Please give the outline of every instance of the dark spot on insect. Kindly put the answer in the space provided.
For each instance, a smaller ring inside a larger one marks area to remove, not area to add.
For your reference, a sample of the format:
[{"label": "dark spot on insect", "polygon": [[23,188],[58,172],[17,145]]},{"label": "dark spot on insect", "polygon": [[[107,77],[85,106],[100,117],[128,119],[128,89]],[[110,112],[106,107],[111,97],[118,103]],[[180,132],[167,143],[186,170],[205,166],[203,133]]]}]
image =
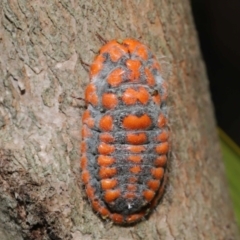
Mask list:
[{"label": "dark spot on insect", "polygon": [[159,94],[159,91],[155,89],[151,94],[153,96],[155,96]]}]

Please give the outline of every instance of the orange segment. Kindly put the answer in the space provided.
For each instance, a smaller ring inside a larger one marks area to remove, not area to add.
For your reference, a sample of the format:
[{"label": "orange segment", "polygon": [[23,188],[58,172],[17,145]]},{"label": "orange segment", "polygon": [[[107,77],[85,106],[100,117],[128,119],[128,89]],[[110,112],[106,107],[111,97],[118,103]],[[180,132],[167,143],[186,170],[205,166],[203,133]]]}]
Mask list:
[{"label": "orange segment", "polygon": [[86,142],[82,141],[81,144],[81,154],[85,154],[87,150],[87,146]]},{"label": "orange segment", "polygon": [[139,87],[138,90],[131,88],[126,89],[126,90],[123,94],[122,100],[123,100],[126,105],[132,105],[137,103],[137,101],[138,101],[143,104],[147,104],[147,103],[149,100],[149,94],[145,87]]},{"label": "orange segment", "polygon": [[145,133],[127,133],[127,134],[126,138],[128,143],[131,144],[137,145],[146,143],[147,139],[147,137]]},{"label": "orange segment", "polygon": [[128,191],[132,192],[137,190],[137,186],[134,184],[128,184],[127,187],[127,191]]},{"label": "orange segment", "polygon": [[110,215],[110,212],[105,207],[101,206],[100,202],[97,200],[93,200],[92,202],[92,206],[95,211],[100,213],[102,217],[106,217]]},{"label": "orange segment", "polygon": [[149,100],[149,94],[146,88],[143,87],[139,87],[138,90],[138,96],[137,94],[139,102],[143,104],[147,104],[147,103]]},{"label": "orange segment", "polygon": [[152,170],[151,168],[151,173],[154,178],[159,180],[162,179],[162,178],[164,174],[164,169],[162,168],[153,168]]},{"label": "orange segment", "polygon": [[86,192],[89,199],[94,199],[95,195],[94,192],[95,194],[95,190],[91,185],[87,184],[86,188]]},{"label": "orange segment", "polygon": [[142,44],[138,41],[133,39],[125,39],[123,42],[124,45],[128,47],[128,49],[131,54],[134,53],[143,59],[146,60],[148,59],[148,55],[147,48]]},{"label": "orange segment", "polygon": [[82,156],[80,160],[81,168],[81,169],[85,169],[87,166],[87,161],[88,163],[87,158],[88,157],[84,156],[83,157]]},{"label": "orange segment", "polygon": [[136,104],[137,98],[136,94],[137,94],[135,90],[131,88],[128,88],[123,94],[122,98],[123,102],[127,105],[131,105]]},{"label": "orange segment", "polygon": [[139,220],[144,216],[144,212],[140,212],[142,213],[134,214],[127,216],[126,221],[128,223],[133,223]]},{"label": "orange segment", "polygon": [[83,113],[82,120],[82,121],[85,125],[86,123],[89,128],[93,128],[94,126],[94,120],[91,116],[91,114],[89,110],[87,110]]},{"label": "orange segment", "polygon": [[85,98],[86,102],[91,104],[95,106],[98,104],[98,98],[95,85],[92,83],[88,84],[88,85],[85,91]]},{"label": "orange segment", "polygon": [[97,159],[98,164],[101,166],[108,166],[113,164],[114,162],[115,164],[115,159],[112,157],[103,155],[99,155]]},{"label": "orange segment", "polygon": [[130,130],[143,130],[147,129],[151,126],[152,122],[151,118],[146,114],[143,115],[139,117],[135,115],[129,115],[124,118],[122,124],[125,129]]},{"label": "orange segment", "polygon": [[138,181],[138,177],[130,177],[128,180],[129,183],[137,183]]},{"label": "orange segment", "polygon": [[103,218],[105,218],[109,216],[110,214],[110,213],[107,208],[103,207],[102,207],[97,211],[100,213]]},{"label": "orange segment", "polygon": [[152,190],[156,192],[159,188],[160,184],[160,181],[158,180],[150,180],[147,182],[147,186]]},{"label": "orange segment", "polygon": [[141,168],[140,166],[133,166],[135,167],[131,167],[129,170],[131,173],[136,174],[140,173],[142,169]]},{"label": "orange segment", "polygon": [[115,151],[115,147],[112,145],[111,145],[104,143],[100,143],[98,147],[98,153],[101,154],[105,155],[109,155]]},{"label": "orange segment", "polygon": [[101,47],[100,52],[101,53],[106,53],[107,51],[107,53],[110,51],[108,50],[114,47],[118,47],[119,45],[119,44],[116,40],[112,40],[110,41],[109,41],[104,45]]},{"label": "orange segment", "polygon": [[157,135],[157,141],[160,142],[164,142],[168,140],[169,136],[169,132],[167,130],[163,130],[160,134]]},{"label": "orange segment", "polygon": [[158,123],[158,127],[161,128],[165,126],[166,126],[167,121],[164,115],[162,114],[160,114],[158,118],[158,122],[156,123]]},{"label": "orange segment", "polygon": [[169,148],[169,144],[167,142],[163,142],[163,143],[157,145],[155,149],[158,154],[166,154],[168,152]]},{"label": "orange segment", "polygon": [[152,200],[155,195],[155,192],[151,190],[145,190],[144,192],[143,190],[143,195],[145,199],[149,202]]},{"label": "orange segment", "polygon": [[142,157],[139,155],[130,155],[128,158],[129,161],[136,163],[140,163],[142,161]]},{"label": "orange segment", "polygon": [[118,189],[116,190],[107,190],[104,195],[104,198],[107,203],[108,201],[108,203],[113,201],[117,199],[121,194],[120,190]]},{"label": "orange segment", "polygon": [[146,79],[149,86],[154,86],[155,84],[155,79],[151,72],[148,68],[145,68]]},{"label": "orange segment", "polygon": [[101,167],[99,171],[99,177],[102,179],[110,178],[114,176],[115,174],[116,176],[117,170],[116,168]]},{"label": "orange segment", "polygon": [[131,199],[136,198],[136,193],[132,192],[127,192],[124,194],[124,198]]},{"label": "orange segment", "polygon": [[107,115],[105,116],[104,116],[100,119],[99,124],[99,128],[103,131],[111,131],[113,128],[113,118],[111,116]]},{"label": "orange segment", "polygon": [[107,53],[109,54],[112,61],[117,62],[122,56],[128,52],[126,47],[123,45],[119,44],[116,40],[111,40],[113,41],[110,41],[105,45],[101,48],[100,53],[108,52]]},{"label": "orange segment", "polygon": [[105,60],[104,56],[102,55],[98,55],[94,60],[91,66],[90,67],[90,79],[91,79],[100,72],[103,68],[103,63]]},{"label": "orange segment", "polygon": [[90,138],[92,135],[92,133],[90,129],[85,125],[82,127],[82,136],[83,140],[85,138]]},{"label": "orange segment", "polygon": [[99,136],[100,141],[102,142],[109,143],[113,143],[115,140],[112,134],[105,132],[106,133],[101,133]]},{"label": "orange segment", "polygon": [[141,62],[137,60],[128,59],[126,62],[126,64],[129,70],[130,70],[130,74],[128,76],[129,80],[134,81],[134,80],[138,80],[140,76],[140,70]]},{"label": "orange segment", "polygon": [[134,39],[128,38],[130,39],[124,39],[123,43],[126,47],[127,46],[128,49],[130,53],[133,53],[137,46],[141,44],[140,42]]},{"label": "orange segment", "polygon": [[123,69],[119,68],[118,68],[116,69],[115,69],[109,74],[107,78],[107,82],[113,87],[116,87],[120,85],[121,84],[123,75],[125,71]]},{"label": "orange segment", "polygon": [[90,181],[90,173],[86,170],[85,169],[82,173],[82,175],[81,175],[83,183],[86,184]]},{"label": "orange segment", "polygon": [[145,151],[146,150],[144,146],[137,146],[131,145],[127,147],[127,150],[132,153],[140,153]]},{"label": "orange segment", "polygon": [[92,206],[94,210],[98,212],[101,207],[100,202],[99,201],[95,199],[95,200],[92,201]]},{"label": "orange segment", "polygon": [[106,45],[101,48],[100,52],[102,53],[107,52],[110,56],[110,57],[113,62],[117,62],[122,56],[128,52],[126,47],[120,44],[115,40],[111,40],[113,41],[108,42]]},{"label": "orange segment", "polygon": [[118,183],[119,182],[115,179],[104,179],[102,180],[101,181],[101,186],[103,190],[111,189],[115,187],[116,187],[116,186]]},{"label": "orange segment", "polygon": [[124,217],[122,215],[114,213],[115,214],[111,214],[110,217],[111,218],[113,222],[120,224],[122,224],[124,221]]},{"label": "orange segment", "polygon": [[102,103],[105,108],[109,109],[113,109],[117,106],[118,102],[117,96],[115,94],[111,93],[104,93],[102,97]]},{"label": "orange segment", "polygon": [[157,167],[164,167],[166,165],[167,159],[166,155],[162,155],[158,157],[157,157],[154,162],[154,165]]}]

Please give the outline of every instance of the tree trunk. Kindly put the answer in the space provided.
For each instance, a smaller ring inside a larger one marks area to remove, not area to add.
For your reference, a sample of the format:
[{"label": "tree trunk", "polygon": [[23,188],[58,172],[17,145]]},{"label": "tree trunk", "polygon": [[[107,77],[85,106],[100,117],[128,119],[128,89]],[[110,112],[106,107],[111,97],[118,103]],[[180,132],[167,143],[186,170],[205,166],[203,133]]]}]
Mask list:
[{"label": "tree trunk", "polygon": [[[76,239],[233,239],[237,239],[237,229],[234,219],[231,202],[229,198],[219,146],[206,75],[202,61],[188,1],[155,0],[115,1],[54,0],[50,1],[4,0],[0,2],[1,16],[0,41],[0,73],[1,77],[0,86],[0,201],[1,205],[0,222],[0,239]],[[98,39],[97,33],[107,40],[130,37],[139,39],[148,46],[160,60],[168,61],[172,71],[168,77],[169,93],[168,103],[171,134],[171,153],[169,159],[169,171],[166,192],[161,202],[147,219],[130,227],[117,226],[103,220],[93,212],[87,200],[80,180],[79,151],[82,107],[85,103],[71,96],[83,97],[84,88],[90,79],[79,58],[90,64],[102,44]]]}]

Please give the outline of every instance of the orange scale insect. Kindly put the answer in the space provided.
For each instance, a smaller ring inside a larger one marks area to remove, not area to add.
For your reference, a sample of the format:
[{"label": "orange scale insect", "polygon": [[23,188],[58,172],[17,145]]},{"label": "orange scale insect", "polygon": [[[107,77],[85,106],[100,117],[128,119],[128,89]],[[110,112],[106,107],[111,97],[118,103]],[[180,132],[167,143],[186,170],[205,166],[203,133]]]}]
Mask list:
[{"label": "orange scale insect", "polygon": [[[127,225],[141,221],[158,203],[164,192],[167,158],[169,147],[169,131],[167,127],[167,83],[163,79],[160,72],[160,65],[147,46],[134,39],[126,39],[122,41],[112,40],[103,46],[90,67],[90,82],[85,91],[85,96],[87,108],[83,115],[82,120],[83,127],[82,132],[81,157],[82,181],[85,186],[86,193],[94,210],[104,219],[109,218],[116,224]],[[150,158],[148,154],[151,149]]]}]

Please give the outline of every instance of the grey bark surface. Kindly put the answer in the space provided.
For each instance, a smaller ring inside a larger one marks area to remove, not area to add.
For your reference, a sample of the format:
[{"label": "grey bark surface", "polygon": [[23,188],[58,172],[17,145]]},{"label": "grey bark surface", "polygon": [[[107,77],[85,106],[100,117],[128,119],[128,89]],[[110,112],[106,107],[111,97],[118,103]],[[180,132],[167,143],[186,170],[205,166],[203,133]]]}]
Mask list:
[{"label": "grey bark surface", "polygon": [[[238,235],[224,173],[206,75],[199,49],[189,2],[185,0],[178,1],[168,0],[101,1],[65,0],[40,1],[34,0],[2,0],[0,4],[0,137],[0,239],[75,239],[136,239],[210,239],[235,240]],[[133,226],[126,227],[116,226],[94,214],[83,191],[80,179],[79,151],[82,107],[85,103],[71,96],[83,97],[85,87],[89,81],[88,75],[81,63],[80,58],[85,62],[91,63],[102,44],[95,34],[99,34],[107,40],[130,37],[141,39],[161,61],[167,61],[172,73],[168,75],[169,93],[169,126],[171,130],[171,154],[169,160],[169,171],[166,192],[161,202],[147,219]]]}]

